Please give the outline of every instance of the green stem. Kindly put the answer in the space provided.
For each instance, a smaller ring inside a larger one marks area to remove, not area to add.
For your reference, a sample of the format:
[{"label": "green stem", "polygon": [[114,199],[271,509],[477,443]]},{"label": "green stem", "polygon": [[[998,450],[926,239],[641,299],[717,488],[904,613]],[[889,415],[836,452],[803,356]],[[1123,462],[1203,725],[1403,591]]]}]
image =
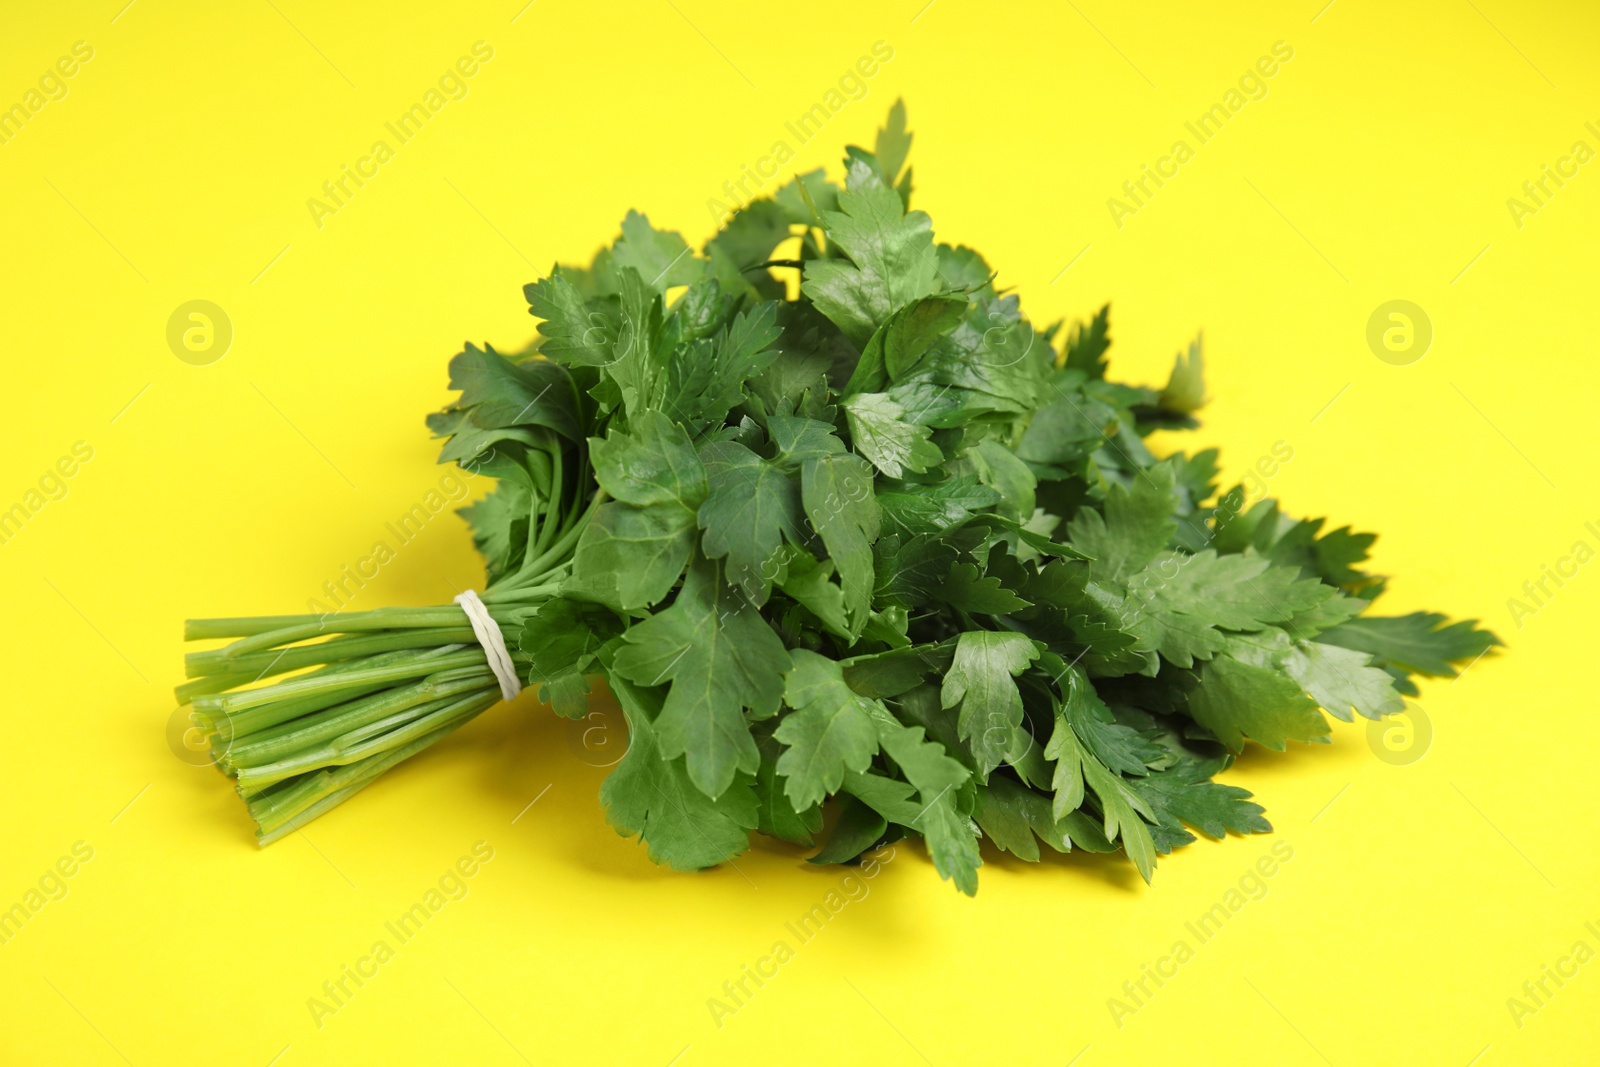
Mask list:
[{"label": "green stem", "polygon": [[[465,716],[434,731],[387,752],[344,766],[317,771],[247,801],[250,814],[259,827],[257,834],[258,846],[266,846],[307,824],[357,793],[392,767],[436,742],[468,721],[473,716]],[[488,707],[494,702],[491,698],[484,706]]]},{"label": "green stem", "polygon": [[485,671],[468,678],[438,681],[431,677],[405,687],[393,688],[343,704],[308,723],[298,719],[285,722],[276,727],[259,731],[232,745],[218,762],[226,769],[235,771],[275,762],[318,747],[352,732],[361,730],[430,703],[455,697],[493,684],[493,674]]},{"label": "green stem", "polygon": [[246,637],[268,632],[288,626],[319,622],[324,617],[320,615],[281,615],[275,616],[190,619],[185,621],[184,637],[185,641]]},{"label": "green stem", "polygon": [[[298,716],[321,710],[386,687],[386,683],[353,685],[345,689],[276,701],[241,712],[227,713],[208,693],[195,696],[194,711],[228,739],[240,737]],[[440,648],[425,651],[401,650],[332,664],[306,673],[300,678],[320,678],[348,675],[353,672],[440,654]],[[463,646],[443,646],[447,652]]]},{"label": "green stem", "polygon": [[449,703],[380,737],[367,739],[351,744],[340,739],[319,749],[268,765],[239,769],[237,781],[242,790],[282,780],[329,766],[348,765],[373,755],[388,751],[430,733],[446,724],[474,716],[498,700],[498,691],[479,693]]},{"label": "green stem", "polygon": [[336,637],[322,643],[227,656],[219,649],[186,654],[186,675],[191,678],[202,677],[224,671],[236,672],[283,673],[307,666],[332,663],[388,651],[475,642],[475,632],[468,626],[378,632]]},{"label": "green stem", "polygon": [[370,683],[377,684],[399,682],[455,667],[480,666],[488,661],[481,647],[456,651],[440,656],[419,656],[413,661],[349,672],[343,675],[299,678],[261,688],[197,699],[196,708],[205,702],[205,710],[230,714],[290,697],[315,695]]},{"label": "green stem", "polygon": [[[220,770],[234,776],[264,845],[292,832],[356,793],[395,764],[425,748],[499,701],[500,693],[462,609],[453,604],[419,608],[382,608],[339,614],[189,620],[184,631],[188,640],[229,638],[225,647],[190,653],[184,662],[190,680],[175,689],[213,733],[213,752]],[[573,552],[588,523],[609,496],[596,485],[581,447],[578,466],[568,473],[559,448],[551,454],[553,471],[543,509],[531,516],[524,564],[483,593],[494,621],[513,638],[527,615],[546,599],[558,595],[571,570]],[[530,661],[510,640],[513,662],[525,674]],[[268,684],[255,684],[273,675],[289,676]]]},{"label": "green stem", "polygon": [[535,558],[547,548],[549,540],[555,536],[557,522],[555,518],[561,507],[563,491],[563,475],[564,465],[561,461],[559,447],[551,452],[553,471],[551,490],[544,513],[537,525],[537,541],[533,538],[534,525],[530,523],[530,538],[524,558]]},{"label": "green stem", "polygon": [[457,605],[418,609],[412,608],[383,608],[344,615],[333,615],[307,623],[294,623],[239,639],[218,651],[229,660],[243,654],[332,634],[391,629],[460,626],[466,615]]},{"label": "green stem", "polygon": [[[557,561],[564,561],[599,506],[608,498],[604,489],[597,489],[583,513],[569,520],[568,528],[548,550],[534,560],[525,564],[513,580],[521,578],[524,573],[542,577],[546,568],[550,567]],[[574,511],[578,506],[581,499],[574,502]]]}]

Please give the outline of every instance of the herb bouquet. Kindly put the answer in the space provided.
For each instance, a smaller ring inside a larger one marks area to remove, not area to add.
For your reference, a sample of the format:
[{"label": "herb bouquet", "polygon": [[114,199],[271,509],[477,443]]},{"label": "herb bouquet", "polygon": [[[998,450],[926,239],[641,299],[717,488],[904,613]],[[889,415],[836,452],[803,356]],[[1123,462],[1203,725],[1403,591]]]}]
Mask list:
[{"label": "herb bouquet", "polygon": [[488,567],[486,591],[457,605],[301,616],[190,620],[187,638],[234,640],[187,656],[188,681],[177,689],[268,844],[303,825],[529,682],[560,716],[584,716],[591,675],[603,677],[627,717],[631,744],[600,790],[608,822],[674,868],[704,868],[742,853],[752,830],[810,847],[837,810],[814,862],[849,862],[884,839],[920,836],[941,876],[974,893],[982,839],[1029,861],[1050,850],[1123,851],[1148,881],[1157,856],[1206,835],[1270,830],[1247,791],[1212,780],[1244,745],[1327,741],[1328,720],[1396,713],[1417,675],[1444,676],[1499,642],[1489,632],[1433,614],[1367,615],[1384,582],[1361,569],[1374,536],[1291,518],[1238,486],[1218,496],[1216,450],[1156,457],[1144,442],[1153,429],[1191,429],[1203,400],[1201,347],[1193,344],[1160,390],[1107,379],[1107,310],[1071,329],[1035,329],[977,251],[935,242],[927,214],[911,210],[904,108],[896,104],[872,151],[849,147],[842,187],[814,171],[745,206],[699,251],[633,212],[588,268],[559,267],[524,289],[540,337],[515,358],[469,345],[449,365],[457,402],[428,419],[448,461],[497,479],[495,491],[462,511]]}]

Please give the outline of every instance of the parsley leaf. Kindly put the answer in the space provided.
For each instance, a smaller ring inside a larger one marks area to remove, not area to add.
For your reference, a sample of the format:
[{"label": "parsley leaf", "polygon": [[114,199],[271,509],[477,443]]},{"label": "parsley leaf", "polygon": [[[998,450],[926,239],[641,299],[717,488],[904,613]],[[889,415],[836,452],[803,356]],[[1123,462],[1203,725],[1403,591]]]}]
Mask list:
[{"label": "parsley leaf", "polygon": [[866,624],[874,587],[872,543],[877,538],[881,520],[879,507],[872,491],[873,472],[866,462],[854,454],[836,454],[807,459],[801,468],[801,494],[806,516],[826,547],[839,576],[844,595],[845,610],[856,633]]},{"label": "parsley leaf", "polygon": [[952,664],[943,681],[940,700],[945,708],[960,706],[959,735],[970,744],[979,762],[980,774],[985,775],[1011,756],[1022,719],[1022,700],[1013,676],[1021,674],[1040,654],[1034,643],[1022,634],[970,630],[959,635]]},{"label": "parsley leaf", "polygon": [[1081,508],[1069,523],[1069,539],[1074,546],[1092,557],[1090,572],[1094,578],[1115,579],[1125,578],[1146,565],[1167,545],[1176,530],[1173,468],[1168,464],[1161,464],[1143,471],[1127,487],[1115,484],[1108,489],[1103,512],[1090,508]]},{"label": "parsley leaf", "polygon": [[517,645],[530,657],[529,681],[542,684],[541,695],[557,713],[568,718],[582,718],[587,710],[588,683],[586,675],[594,673],[600,648],[623,630],[615,614],[595,606],[566,598],[556,598],[546,602],[527,617],[523,624]]},{"label": "parsley leaf", "polygon": [[706,796],[718,797],[733,783],[736,772],[756,773],[760,756],[745,719],[746,708],[756,719],[775,715],[784,689],[783,676],[791,665],[788,652],[766,621],[747,603],[733,608],[717,595],[718,576],[710,565],[695,566],[672,605],[629,628],[615,657],[615,672],[638,686],[655,687],[672,682],[655,725],[662,754],[669,759],[686,753],[689,777]]},{"label": "parsley leaf", "polygon": [[863,345],[892,312],[936,290],[937,262],[929,216],[919,211],[906,212],[900,197],[870,165],[858,160],[850,163],[845,190],[838,193],[838,211],[823,210],[820,217],[829,242],[840,250],[845,258],[810,260],[805,267],[802,292],[855,343]]},{"label": "parsley leaf", "polygon": [[601,785],[600,797],[608,821],[622,836],[641,836],[653,861],[684,871],[712,866],[737,856],[748,848],[749,831],[758,825],[756,794],[747,780],[740,780],[714,799],[695,786],[680,760],[665,759],[659,745],[656,718],[662,713],[659,696],[614,677],[611,686],[628,720],[630,739],[627,753]]},{"label": "parsley leaf", "polygon": [[846,399],[843,404],[856,449],[888,478],[897,479],[907,472],[921,473],[943,462],[943,452],[929,439],[930,429],[903,421],[904,409],[883,393],[860,393]]},{"label": "parsley leaf", "polygon": [[775,559],[784,540],[798,541],[801,516],[799,488],[790,474],[738,442],[724,441],[711,443],[700,453],[709,477],[709,493],[696,518],[704,532],[703,545],[707,557],[727,560],[726,574],[757,607],[765,603],[776,568]]},{"label": "parsley leaf", "polygon": [[1249,664],[1230,655],[1219,655],[1200,668],[1200,684],[1190,696],[1189,707],[1192,717],[1232,750],[1241,751],[1246,736],[1269,748],[1283,751],[1288,740],[1310,742],[1326,740],[1330,730],[1315,701],[1292,679],[1274,669]]},{"label": "parsley leaf", "polygon": [[787,779],[785,790],[797,811],[821,802],[826,796],[839,790],[845,769],[864,772],[878,747],[875,728],[863,700],[845,682],[838,661],[801,649],[791,653],[792,666],[786,676],[784,699],[796,712],[784,718],[773,735],[787,747],[776,768]]},{"label": "parsley leaf", "polygon": [[1416,612],[1400,617],[1361,617],[1332,628],[1321,635],[1323,642],[1371,654],[1385,665],[1392,665],[1406,672],[1432,677],[1455,677],[1457,673],[1454,664],[1475,659],[1501,643],[1494,635],[1476,628],[1475,619],[1449,623],[1445,616],[1429,612]]}]

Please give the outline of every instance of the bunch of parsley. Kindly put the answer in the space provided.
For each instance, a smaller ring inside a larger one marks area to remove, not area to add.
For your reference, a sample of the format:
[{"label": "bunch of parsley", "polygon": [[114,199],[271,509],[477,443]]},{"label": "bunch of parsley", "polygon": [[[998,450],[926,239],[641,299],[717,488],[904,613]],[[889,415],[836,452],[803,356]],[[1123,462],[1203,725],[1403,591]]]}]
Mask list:
[{"label": "bunch of parsley", "polygon": [[[1498,642],[1491,633],[1429,613],[1379,618],[1364,613],[1384,583],[1361,569],[1374,536],[1286,517],[1270,499],[1247,506],[1243,485],[1218,495],[1216,450],[1156,458],[1144,441],[1154,429],[1190,429],[1204,398],[1197,342],[1159,390],[1107,380],[1107,310],[1075,328],[1035,330],[976,251],[935,242],[928,216],[911,209],[904,108],[897,103],[872,152],[849,147],[842,187],[814,171],[736,212],[700,252],[633,212],[588,268],[559,267],[524,290],[540,337],[517,358],[470,346],[450,363],[457,403],[429,420],[448,460],[499,480],[494,492],[464,511],[491,579],[484,597],[526,677],[561,716],[585,715],[591,676],[602,676],[627,716],[631,746],[600,790],[610,824],[674,868],[710,867],[746,850],[751,830],[812,847],[830,804],[837,814],[814,862],[848,862],[883,840],[921,836],[941,876],[974,893],[982,839],[1030,861],[1048,849],[1122,850],[1148,881],[1157,856],[1206,835],[1270,830],[1247,791],[1212,781],[1249,739],[1270,748],[1329,739],[1324,711],[1345,720],[1400,712],[1413,675],[1444,676]],[[303,824],[497,701],[496,681],[459,607],[190,622],[189,637],[238,639],[187,658],[191,680],[179,689],[269,842]]]}]

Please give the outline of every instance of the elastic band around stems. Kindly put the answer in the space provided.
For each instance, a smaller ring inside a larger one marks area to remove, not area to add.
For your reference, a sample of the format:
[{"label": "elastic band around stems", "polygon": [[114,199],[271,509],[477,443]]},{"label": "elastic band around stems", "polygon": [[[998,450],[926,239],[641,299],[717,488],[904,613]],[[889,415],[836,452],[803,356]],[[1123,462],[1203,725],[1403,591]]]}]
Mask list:
[{"label": "elastic band around stems", "polygon": [[464,611],[479,642],[484,649],[488,664],[499,683],[503,698],[508,701],[513,699],[522,691],[522,686],[499,626],[490,615],[487,608],[474,590],[469,589],[453,599]]}]

